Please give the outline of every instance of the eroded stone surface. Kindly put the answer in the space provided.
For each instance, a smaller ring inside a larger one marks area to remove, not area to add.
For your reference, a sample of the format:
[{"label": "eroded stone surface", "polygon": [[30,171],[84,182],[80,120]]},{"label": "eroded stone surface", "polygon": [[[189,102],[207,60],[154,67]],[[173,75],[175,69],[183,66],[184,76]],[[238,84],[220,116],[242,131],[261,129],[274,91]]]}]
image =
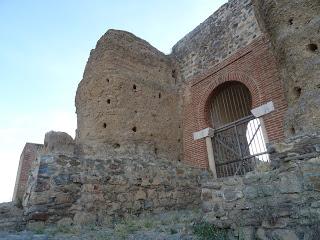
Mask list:
[{"label": "eroded stone surface", "polygon": [[204,218],[207,221],[217,226],[234,229],[239,232],[245,227],[249,229],[246,236],[251,236],[244,239],[255,239],[254,236],[258,239],[317,239],[316,235],[319,230],[320,214],[319,204],[320,198],[319,190],[320,182],[320,152],[316,152],[315,149],[320,140],[317,136],[306,136],[301,139],[296,139],[284,145],[292,147],[273,147],[280,152],[274,152],[271,156],[273,160],[279,163],[275,169],[263,173],[259,172],[252,172],[242,177],[243,181],[239,181],[239,177],[236,178],[238,184],[230,185],[234,178],[228,179],[218,179],[213,185],[219,185],[219,188],[210,188],[208,181],[204,182],[202,192],[202,207],[205,213]]},{"label": "eroded stone surface", "polygon": [[60,132],[50,131],[45,134],[44,145],[44,153],[56,153],[67,154],[72,155],[74,151],[74,147],[75,143],[72,137],[66,133],[62,132]]},{"label": "eroded stone surface", "polygon": [[254,39],[261,35],[260,29],[256,20],[251,0],[231,0],[214,13],[196,28],[188,34],[175,45],[172,50],[172,54],[178,61],[181,73],[180,75],[181,81],[186,81],[197,75],[205,72],[210,68],[230,56],[239,49],[249,44]]},{"label": "eroded stone surface", "polygon": [[13,202],[9,202],[7,203],[1,203],[0,206],[0,232],[3,231],[18,231],[24,228],[25,222],[23,216],[23,211],[22,207],[18,208]]},{"label": "eroded stone surface", "polygon": [[285,123],[285,132],[287,136],[292,136],[297,134],[312,133],[319,130],[320,115],[317,107],[319,104],[320,88],[319,74],[320,76],[320,34],[319,30],[320,18],[320,2],[312,0],[297,0],[293,1],[289,0],[276,1],[268,0],[264,1],[260,0],[255,0],[256,11],[256,15],[262,29],[270,35],[273,43],[275,53],[278,59],[281,77],[286,93],[289,109]]},{"label": "eroded stone surface", "polygon": [[[182,117],[185,105],[193,102],[192,96],[185,84],[187,80],[206,71],[252,41],[261,34],[260,28],[271,36],[278,59],[290,109],[287,114],[287,136],[319,130],[319,100],[318,68],[319,52],[313,44],[317,45],[319,1],[257,1],[255,11],[250,0],[232,0],[174,46],[172,55],[167,56],[132,34],[124,31],[110,30],[98,41],[96,48],[92,50],[76,95],[78,126],[75,142],[68,134],[57,132],[46,133],[44,154],[34,162],[23,204],[28,226],[38,226],[45,223],[56,223],[60,225],[99,225],[106,219],[110,221],[132,214],[138,215],[147,212],[162,212],[166,210],[197,207],[202,199],[205,220],[219,227],[234,230],[234,237],[269,239],[294,239],[298,236],[310,237],[307,233],[316,233],[320,217],[320,180],[319,137],[310,140],[290,139],[294,141],[270,148],[273,152],[273,170],[265,173],[251,173],[241,177],[208,181],[209,173],[187,167],[178,162],[182,157],[182,130],[185,126]],[[12,210],[4,207],[4,217],[8,218]],[[203,177],[205,182],[201,191],[198,180]],[[140,234],[139,238],[154,236]],[[260,29],[256,21],[255,15],[259,19]],[[13,218],[12,223],[23,220]],[[190,110],[190,118],[194,117]],[[239,71],[245,71],[239,66]]]},{"label": "eroded stone surface", "polygon": [[29,178],[34,180],[29,183],[30,188],[24,198],[25,214],[29,221],[39,221],[56,222],[64,218],[72,219],[75,224],[95,223],[107,216],[117,218],[132,214],[140,214],[144,212],[157,212],[165,210],[190,208],[199,206],[200,200],[200,189],[199,176],[207,177],[201,170],[188,167],[176,162],[162,160],[158,159],[128,158],[103,160],[99,159],[88,159],[63,155],[51,155],[42,155],[38,160],[38,165],[33,174],[37,176]]},{"label": "eroded stone surface", "polygon": [[[122,155],[129,151],[131,155],[143,152],[148,153],[152,152],[160,157],[177,161],[181,159],[182,144],[181,137],[182,126],[180,101],[176,84],[176,74],[175,63],[171,57],[165,55],[143,40],[126,31],[110,30],[98,41],[95,49],[91,53],[85,69],[84,76],[79,85],[76,96],[76,103],[78,126],[76,139],[77,143],[84,145],[81,152],[88,155],[96,154],[103,158],[104,151],[121,152]],[[92,152],[89,148],[95,148]]]}]

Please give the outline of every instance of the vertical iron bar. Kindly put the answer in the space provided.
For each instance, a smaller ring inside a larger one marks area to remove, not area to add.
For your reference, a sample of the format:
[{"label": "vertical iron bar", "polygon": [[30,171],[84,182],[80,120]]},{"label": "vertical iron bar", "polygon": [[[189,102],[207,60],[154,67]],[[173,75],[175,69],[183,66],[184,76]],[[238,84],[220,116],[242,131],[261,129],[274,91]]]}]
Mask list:
[{"label": "vertical iron bar", "polygon": [[237,128],[237,125],[234,125],[235,134],[236,134],[237,143],[239,148],[239,152],[241,157],[241,161],[243,158],[243,156],[240,144],[239,139]]},{"label": "vertical iron bar", "polygon": [[222,106],[221,99],[221,95],[220,93],[217,97],[216,101],[217,109],[217,114],[218,118],[217,116],[218,121],[218,125],[220,126],[222,125],[221,112],[222,108],[221,110],[220,103]]},{"label": "vertical iron bar", "polygon": [[244,108],[245,106],[245,111],[244,115],[245,117],[248,113],[248,110],[251,110],[247,108],[250,108],[246,102],[245,99],[244,93],[244,89],[245,88],[241,87],[241,95],[243,103]]},{"label": "vertical iron bar", "polygon": [[239,101],[236,101],[235,98],[234,88],[230,88],[230,89],[232,93],[233,99],[232,97],[233,101],[234,111],[236,114],[236,115],[235,119],[239,119],[240,117],[239,111],[239,107],[237,107],[239,103]]},{"label": "vertical iron bar", "polygon": [[225,118],[225,123],[228,123],[229,121],[229,115],[227,103],[225,95],[225,91],[223,91],[222,94],[223,101],[225,110],[225,114],[226,120]]},{"label": "vertical iron bar", "polygon": [[[255,120],[251,120],[251,122],[250,120],[248,125],[249,139],[249,146],[248,144],[249,152],[250,154],[255,154],[255,150],[253,148],[253,143],[254,145],[253,140],[252,138],[254,134],[253,133],[253,121]],[[252,153],[250,151],[250,146],[252,150]]]},{"label": "vertical iron bar", "polygon": [[226,106],[223,95],[223,92],[221,92],[222,104],[224,108],[224,112],[225,110],[224,115],[224,116],[221,115],[221,117],[224,117],[226,119],[223,119],[223,122],[227,122],[227,111]]},{"label": "vertical iron bar", "polygon": [[[261,140],[260,142],[258,137],[257,135],[257,139],[255,139],[257,143],[256,144],[258,145],[259,153],[262,153],[263,151],[262,145],[261,144]],[[259,124],[257,119],[255,119],[256,128],[257,128],[259,132],[260,130],[260,124]]]},{"label": "vertical iron bar", "polygon": [[240,111],[242,112],[242,116],[240,117],[244,117],[246,114],[245,113],[244,106],[241,99],[241,93],[240,95],[241,88],[237,88],[236,90],[238,98],[239,104],[241,108]]},{"label": "vertical iron bar", "polygon": [[215,118],[214,113],[214,103],[212,100],[210,103],[210,109],[211,123],[214,128],[215,126],[215,121],[214,116]]},{"label": "vertical iron bar", "polygon": [[230,118],[229,120],[230,122],[233,121],[231,122],[235,121],[234,112],[234,105],[232,105],[231,100],[232,95],[230,95],[230,90],[232,87],[231,88],[227,88],[226,96],[227,95],[229,109],[230,113]]}]

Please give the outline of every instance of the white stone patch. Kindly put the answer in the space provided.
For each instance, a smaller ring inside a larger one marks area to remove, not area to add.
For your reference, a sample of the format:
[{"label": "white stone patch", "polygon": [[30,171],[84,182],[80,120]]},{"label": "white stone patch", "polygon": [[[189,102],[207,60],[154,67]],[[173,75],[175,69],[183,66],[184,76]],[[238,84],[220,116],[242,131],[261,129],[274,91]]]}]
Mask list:
[{"label": "white stone patch", "polygon": [[210,137],[214,135],[214,129],[210,128],[206,128],[206,129],[201,130],[197,132],[194,132],[193,135],[194,140],[197,140],[202,139],[206,137],[207,137],[211,136]]},{"label": "white stone patch", "polygon": [[275,110],[274,105],[272,101],[271,101],[267,103],[251,110],[251,113],[257,118],[258,118],[271,112]]}]

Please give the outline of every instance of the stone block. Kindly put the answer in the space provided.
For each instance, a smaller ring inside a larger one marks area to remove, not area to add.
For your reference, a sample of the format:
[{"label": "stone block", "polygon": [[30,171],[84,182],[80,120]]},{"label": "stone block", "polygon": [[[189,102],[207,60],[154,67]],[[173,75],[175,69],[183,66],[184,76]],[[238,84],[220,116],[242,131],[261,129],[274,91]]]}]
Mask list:
[{"label": "stone block", "polygon": [[71,178],[69,174],[60,174],[58,175],[53,177],[53,180],[54,184],[59,186],[60,185],[66,185],[71,183],[71,181],[72,183]]},{"label": "stone block", "polygon": [[44,192],[33,192],[30,197],[29,202],[29,204],[33,205],[37,205],[46,204],[49,202],[50,196],[50,192],[46,192],[48,191]]},{"label": "stone block", "polygon": [[140,190],[136,192],[135,196],[135,200],[142,200],[146,199],[147,196],[145,192],[146,191]]},{"label": "stone block", "polygon": [[299,240],[299,239],[293,230],[285,229],[276,229],[278,230],[274,230],[271,235],[272,235],[272,239],[277,240]]},{"label": "stone block", "polygon": [[222,186],[222,183],[218,182],[209,181],[202,183],[202,187],[208,189],[220,190]]},{"label": "stone block", "polygon": [[275,194],[276,190],[276,188],[272,185],[261,185],[259,188],[259,195],[263,196],[261,197],[269,196],[273,196]]},{"label": "stone block", "polygon": [[73,220],[71,218],[67,217],[66,217],[64,218],[63,218],[58,221],[57,220],[57,225],[60,226],[71,226],[73,224]]},{"label": "stone block", "polygon": [[71,195],[67,193],[59,193],[54,195],[55,200],[55,204],[61,204],[72,203],[73,201],[73,199]]},{"label": "stone block", "polygon": [[83,212],[76,212],[75,216],[74,214],[73,222],[78,225],[85,225],[95,223],[95,219],[96,219],[95,215],[93,213]]},{"label": "stone block", "polygon": [[40,221],[44,221],[48,220],[49,216],[48,213],[44,212],[33,212],[33,213],[29,215],[29,219],[31,220]]},{"label": "stone block", "polygon": [[255,240],[254,232],[254,228],[252,227],[242,227],[238,229],[239,235],[239,239],[251,240]]},{"label": "stone block", "polygon": [[252,184],[257,182],[260,181],[261,177],[260,175],[253,172],[250,172],[246,174],[243,179],[243,183],[246,185]]},{"label": "stone block", "polygon": [[237,200],[242,198],[243,196],[243,195],[242,191],[237,190],[233,189],[224,189],[223,192],[223,199],[228,202],[236,201]]},{"label": "stone block", "polygon": [[277,215],[277,213],[274,213],[274,216],[272,216],[266,217],[270,219],[268,219],[263,221],[262,223],[262,227],[268,229],[277,229],[281,228],[282,229],[287,227],[288,223],[291,220],[288,218],[279,218]]},{"label": "stone block", "polygon": [[255,235],[257,240],[269,240],[269,239],[266,235],[266,233],[264,229],[262,228],[258,228]]},{"label": "stone block", "polygon": [[259,193],[257,187],[251,186],[247,186],[243,191],[244,197],[247,199],[253,199],[258,197]]},{"label": "stone block", "polygon": [[[147,192],[147,197],[150,199],[157,198],[157,193],[155,189],[148,189]],[[180,193],[176,191],[175,193],[174,191],[173,197],[176,198],[180,195],[177,193]]]},{"label": "stone block", "polygon": [[212,199],[212,192],[211,190],[206,188],[202,188],[201,195],[201,200],[203,201],[207,201],[211,199]]},{"label": "stone block", "polygon": [[284,194],[293,193],[300,193],[302,190],[302,182],[298,177],[296,174],[289,173],[291,174],[286,173],[281,175],[280,178],[279,189],[281,193],[286,193]]},{"label": "stone block", "polygon": [[109,184],[118,185],[123,185],[127,184],[127,178],[126,180],[125,176],[119,175],[115,175],[111,177],[109,181]]},{"label": "stone block", "polygon": [[311,208],[320,208],[320,201],[315,201],[317,202],[312,202],[311,204]]}]

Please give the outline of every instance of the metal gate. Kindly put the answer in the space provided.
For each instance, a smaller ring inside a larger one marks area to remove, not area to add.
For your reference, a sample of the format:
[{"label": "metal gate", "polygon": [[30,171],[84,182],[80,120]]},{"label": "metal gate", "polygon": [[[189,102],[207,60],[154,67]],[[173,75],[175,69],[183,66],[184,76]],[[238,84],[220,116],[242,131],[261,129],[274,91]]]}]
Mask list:
[{"label": "metal gate", "polygon": [[214,136],[212,137],[212,141],[214,154],[214,158],[216,166],[217,177],[224,177],[236,175],[242,175],[250,171],[252,171],[259,162],[264,162],[269,161],[260,121],[252,115],[245,117],[214,130]]}]

